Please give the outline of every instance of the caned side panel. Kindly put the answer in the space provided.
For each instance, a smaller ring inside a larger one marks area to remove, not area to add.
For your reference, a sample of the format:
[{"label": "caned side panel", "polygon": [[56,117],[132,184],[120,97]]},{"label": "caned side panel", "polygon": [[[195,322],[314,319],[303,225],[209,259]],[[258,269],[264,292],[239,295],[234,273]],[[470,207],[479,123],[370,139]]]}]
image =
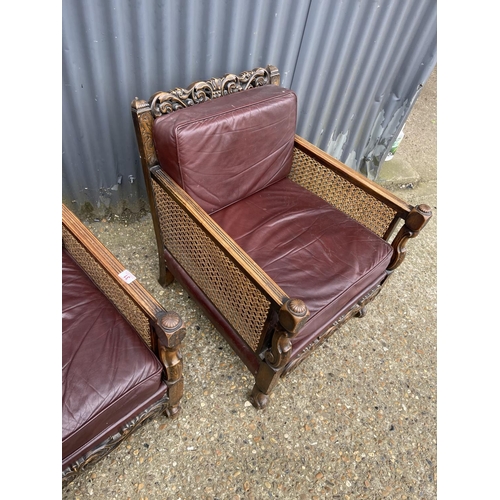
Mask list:
[{"label": "caned side panel", "polygon": [[270,308],[270,301],[231,260],[212,239],[168,194],[157,182],[153,181],[153,191],[164,245],[197,285],[227,320],[254,352],[256,352]]},{"label": "caned side panel", "polygon": [[292,168],[288,178],[320,197],[358,222],[382,238],[394,220],[396,211],[386,205],[322,164],[299,149],[294,147],[294,154]]},{"label": "caned side panel", "polygon": [[101,267],[97,261],[91,254],[67,229],[63,224],[62,229],[62,236],[65,248],[77,263],[99,288],[117,308],[120,312],[136,330],[151,348],[150,333],[150,327],[148,318],[142,311],[119,286],[107,272]]}]

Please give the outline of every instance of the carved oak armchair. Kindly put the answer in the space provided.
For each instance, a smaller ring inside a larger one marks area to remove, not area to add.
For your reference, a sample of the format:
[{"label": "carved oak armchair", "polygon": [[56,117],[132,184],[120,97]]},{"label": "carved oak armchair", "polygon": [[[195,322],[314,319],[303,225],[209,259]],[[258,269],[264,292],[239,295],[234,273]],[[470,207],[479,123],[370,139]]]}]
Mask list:
[{"label": "carved oak armchair", "polygon": [[82,223],[67,207],[63,205],[62,220],[62,466],[62,482],[64,487],[84,470],[108,454],[147,420],[162,413],[173,418],[179,415],[183,392],[182,357],[178,348],[185,335],[184,323],[176,312],[166,312],[162,307]]},{"label": "carved oak armchair", "polygon": [[216,327],[255,377],[255,384],[249,399],[256,408],[265,408],[270,393],[281,377],[299,364],[344,322],[354,316],[363,316],[367,304],[377,295],[389,276],[404,260],[406,242],[417,235],[432,215],[428,205],[413,207],[295,134],[296,120],[296,95],[291,91],[279,86],[280,78],[276,67],[270,65],[237,75],[231,74],[153,95],[148,101],[136,99],[132,101],[132,114],[158,244],[160,283],[165,287],[176,278],[200,305]]}]

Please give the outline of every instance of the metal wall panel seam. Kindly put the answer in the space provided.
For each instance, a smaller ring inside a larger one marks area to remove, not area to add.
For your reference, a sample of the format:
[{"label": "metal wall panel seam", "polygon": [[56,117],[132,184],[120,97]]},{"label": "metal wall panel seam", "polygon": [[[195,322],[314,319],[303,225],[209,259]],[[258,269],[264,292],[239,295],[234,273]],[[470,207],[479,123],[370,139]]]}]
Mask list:
[{"label": "metal wall panel seam", "polygon": [[120,0],[86,0],[66,0],[63,4],[63,168],[62,175],[63,201],[73,203],[76,212],[86,205],[101,215],[111,208],[116,214],[127,208],[136,211],[145,203],[146,195],[130,113],[130,102],[135,96],[146,99],[156,91],[188,85],[193,81],[272,64],[280,69],[282,86],[295,90],[299,101],[297,133],[374,179],[391,143],[412,107],[420,84],[425,83],[436,62],[436,1],[402,2],[395,0],[256,0],[250,3],[242,0],[167,0],[124,2]]}]

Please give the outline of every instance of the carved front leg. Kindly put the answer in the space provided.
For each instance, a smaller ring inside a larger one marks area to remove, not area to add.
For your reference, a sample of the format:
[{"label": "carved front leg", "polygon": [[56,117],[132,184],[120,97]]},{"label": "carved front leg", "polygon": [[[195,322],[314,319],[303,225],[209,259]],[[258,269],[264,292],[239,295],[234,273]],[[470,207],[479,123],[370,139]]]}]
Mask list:
[{"label": "carved front leg", "polygon": [[179,315],[174,312],[168,312],[157,318],[157,322],[154,329],[156,336],[153,346],[158,356],[164,367],[169,400],[166,412],[167,416],[171,418],[177,417],[180,412],[180,401],[182,397],[184,385],[183,374],[183,365],[182,356],[179,349],[181,343],[186,333],[183,323]]},{"label": "carved front leg", "polygon": [[394,250],[392,259],[387,269],[388,271],[392,271],[398,267],[404,260],[406,252],[406,245],[409,239],[417,236],[432,216],[432,211],[428,205],[422,204],[412,209],[406,219],[405,223],[400,230],[392,242],[392,246]]},{"label": "carved front leg", "polygon": [[292,352],[292,346],[291,339],[295,337],[306,322],[310,314],[304,302],[298,299],[292,299],[284,303],[279,312],[279,322],[273,335],[270,349],[265,354],[264,359],[261,363],[256,378],[256,382],[251,393],[249,398],[254,407],[258,409],[262,409],[266,407],[268,403],[269,395],[277,383],[284,368],[290,359]]}]

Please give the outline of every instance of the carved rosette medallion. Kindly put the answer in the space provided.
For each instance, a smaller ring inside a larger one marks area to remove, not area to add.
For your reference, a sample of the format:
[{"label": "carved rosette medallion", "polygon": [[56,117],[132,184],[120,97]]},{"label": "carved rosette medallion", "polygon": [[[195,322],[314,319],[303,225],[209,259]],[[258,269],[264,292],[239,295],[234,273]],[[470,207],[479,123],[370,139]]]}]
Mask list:
[{"label": "carved rosette medallion", "polygon": [[287,305],[287,309],[293,314],[300,317],[305,316],[305,315],[307,311],[307,307],[303,301],[298,299],[293,299],[289,301],[288,301],[286,305]]},{"label": "carved rosette medallion", "polygon": [[179,315],[175,312],[169,312],[163,316],[160,321],[161,326],[165,329],[168,330],[172,330],[176,328],[181,322],[181,319]]}]

